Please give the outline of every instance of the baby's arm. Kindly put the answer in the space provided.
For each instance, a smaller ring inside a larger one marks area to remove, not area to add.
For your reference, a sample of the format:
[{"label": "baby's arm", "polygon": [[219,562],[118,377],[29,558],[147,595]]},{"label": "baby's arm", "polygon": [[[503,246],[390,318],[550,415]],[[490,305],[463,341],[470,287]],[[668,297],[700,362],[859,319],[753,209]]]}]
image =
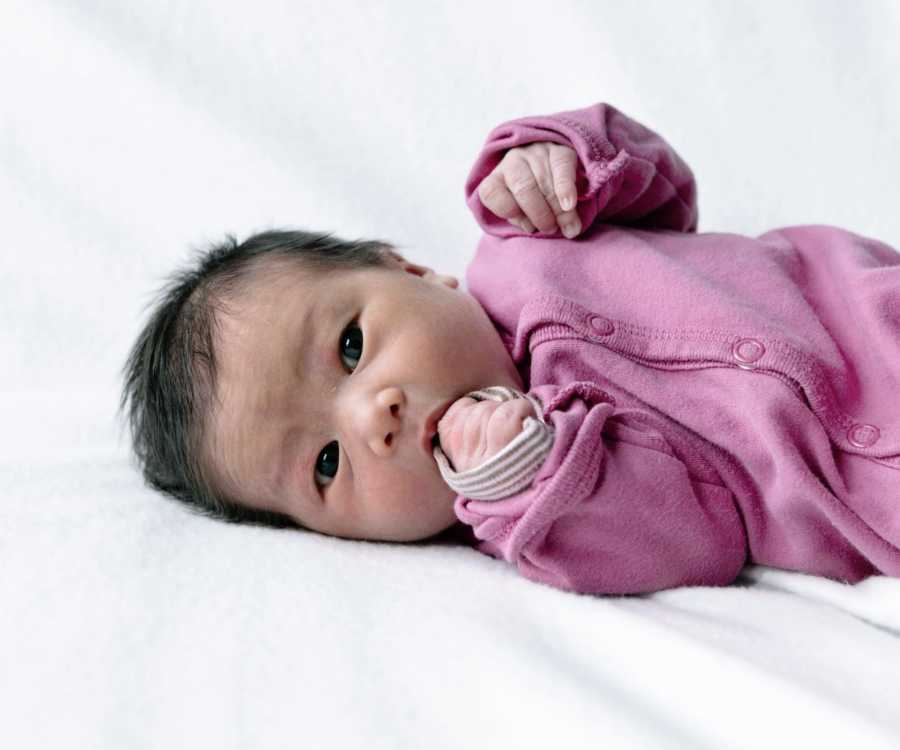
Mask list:
[{"label": "baby's arm", "polygon": [[[595,220],[638,227],[691,231],[696,231],[698,215],[694,176],[689,167],[663,138],[608,104],[599,103],[585,109],[561,112],[553,115],[521,118],[500,125],[491,132],[466,181],[465,190],[468,206],[485,231],[498,236],[520,235],[525,232],[495,214],[483,204],[479,192],[480,184],[493,173],[510,150],[530,144],[557,144],[573,149],[577,155],[576,183],[578,203],[576,209],[582,227],[587,229]],[[543,236],[559,236],[559,230],[547,224],[551,230]]]},{"label": "baby's arm", "polygon": [[746,562],[746,534],[731,493],[716,477],[690,471],[654,425],[653,417],[636,410],[617,408],[614,399],[591,382],[578,382],[565,386],[539,385],[527,396],[542,405],[537,418],[549,426],[552,445],[528,484],[498,499],[476,500],[461,493],[456,502],[457,517],[473,529],[483,551],[514,564],[525,577],[567,590],[601,594],[645,593],[683,585],[723,585],[732,582]]}]

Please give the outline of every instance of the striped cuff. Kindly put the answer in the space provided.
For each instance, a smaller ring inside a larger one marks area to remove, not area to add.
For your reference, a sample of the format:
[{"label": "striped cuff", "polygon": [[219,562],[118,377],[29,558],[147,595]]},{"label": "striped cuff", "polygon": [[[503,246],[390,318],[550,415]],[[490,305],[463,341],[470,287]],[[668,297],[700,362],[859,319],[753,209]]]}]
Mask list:
[{"label": "striped cuff", "polygon": [[435,447],[433,453],[443,479],[455,492],[468,498],[480,500],[495,500],[510,496],[529,486],[543,463],[553,443],[553,428],[542,418],[542,407],[537,398],[507,387],[494,386],[465,394],[478,401],[485,400],[507,401],[516,398],[526,398],[531,402],[537,416],[525,418],[522,432],[499,452],[478,466],[462,472],[455,472],[439,444]]}]

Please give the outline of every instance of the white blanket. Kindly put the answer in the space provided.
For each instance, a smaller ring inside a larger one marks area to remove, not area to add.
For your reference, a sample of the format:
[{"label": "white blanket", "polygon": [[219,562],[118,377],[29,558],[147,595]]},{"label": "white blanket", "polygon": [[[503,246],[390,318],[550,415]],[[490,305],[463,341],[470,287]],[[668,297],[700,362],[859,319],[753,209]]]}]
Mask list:
[{"label": "white blanket", "polygon": [[831,223],[899,245],[900,13],[897,3],[540,2],[326,3],[7,0],[0,9],[0,213],[3,217],[0,274],[0,747],[17,748],[543,748],[788,747],[893,748],[900,746],[900,581],[878,577],[853,585],[753,566],[729,589],[692,588],[633,598],[579,597],[526,581],[510,567],[464,547],[351,542],[300,532],[226,524],[202,518],[143,486],[115,412],[121,365],[163,277],[206,242],[282,224],[395,241],[414,260],[461,277],[479,236],[461,196],[464,178],[488,131],[503,119],[609,102],[666,136],[694,168],[700,187],[700,230],[757,233],[786,224]]}]

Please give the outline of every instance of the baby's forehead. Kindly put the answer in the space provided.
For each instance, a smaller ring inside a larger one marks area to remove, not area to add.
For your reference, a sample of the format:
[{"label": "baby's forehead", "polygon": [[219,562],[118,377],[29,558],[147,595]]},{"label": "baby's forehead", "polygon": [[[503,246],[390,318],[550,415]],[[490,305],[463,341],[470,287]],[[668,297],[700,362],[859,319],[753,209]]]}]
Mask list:
[{"label": "baby's forehead", "polygon": [[317,272],[298,259],[279,257],[270,258],[262,257],[255,260],[243,270],[232,291],[235,297],[251,302],[268,299],[275,295],[288,292],[300,285],[315,288],[314,282]]},{"label": "baby's forehead", "polygon": [[274,408],[277,412],[277,390],[286,362],[295,359],[296,352],[288,351],[296,340],[292,335],[291,321],[299,317],[310,301],[310,295],[297,292],[304,279],[295,267],[284,266],[280,269],[270,267],[228,290],[217,305],[214,348],[215,398],[210,416],[207,454],[212,465],[225,468],[223,476],[234,487],[239,486],[237,474],[227,468],[243,462],[239,458],[247,448],[235,435],[250,434],[248,418],[254,425],[267,419]]},{"label": "baby's forehead", "polygon": [[227,324],[240,327],[273,321],[279,310],[307,301],[312,302],[322,293],[322,284],[315,282],[314,273],[295,262],[267,261],[259,266],[245,269],[241,276],[219,290],[215,300],[216,315],[222,328]]},{"label": "baby's forehead", "polygon": [[281,320],[294,313],[299,300],[291,299],[285,287],[277,282],[258,283],[223,301],[216,311],[216,328],[217,348],[227,351],[233,349],[235,345],[259,343],[259,337],[269,338],[281,325]]},{"label": "baby's forehead", "polygon": [[211,408],[208,414],[204,451],[207,464],[214,475],[235,492],[245,479],[234,467],[246,462],[246,445],[234,436],[247,433],[247,418],[265,411],[272,398],[271,383],[286,355],[290,321],[319,293],[308,269],[296,260],[256,259],[237,274],[218,286],[208,300],[214,321],[212,353],[214,390]]}]

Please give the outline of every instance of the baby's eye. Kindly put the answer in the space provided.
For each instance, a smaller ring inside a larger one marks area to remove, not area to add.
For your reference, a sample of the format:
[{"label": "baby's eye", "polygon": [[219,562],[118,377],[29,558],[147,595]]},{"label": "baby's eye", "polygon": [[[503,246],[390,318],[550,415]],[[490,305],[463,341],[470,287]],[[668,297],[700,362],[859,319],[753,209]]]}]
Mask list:
[{"label": "baby's eye", "polygon": [[341,334],[339,347],[340,355],[343,362],[344,351],[346,351],[349,359],[355,360],[354,364],[349,364],[345,361],[349,369],[353,371],[358,363],[362,355],[363,339],[362,332],[358,325],[351,323],[344,330]]},{"label": "baby's eye", "polygon": [[316,461],[314,473],[315,482],[319,486],[327,486],[336,475],[338,470],[339,456],[339,446],[337,441],[332,441],[323,448]]}]

